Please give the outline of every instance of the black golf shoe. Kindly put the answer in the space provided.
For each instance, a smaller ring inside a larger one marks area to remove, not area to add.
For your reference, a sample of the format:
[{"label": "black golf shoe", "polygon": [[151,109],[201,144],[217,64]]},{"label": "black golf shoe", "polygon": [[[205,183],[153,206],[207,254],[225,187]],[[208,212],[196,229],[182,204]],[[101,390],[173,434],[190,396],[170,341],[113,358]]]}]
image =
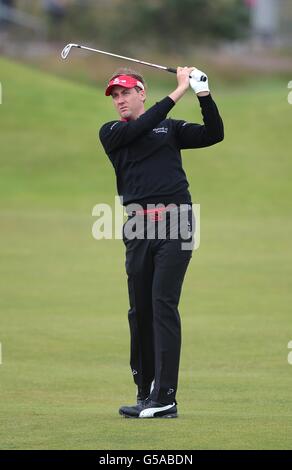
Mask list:
[{"label": "black golf shoe", "polygon": [[176,401],[171,404],[163,404],[155,402],[149,398],[145,400],[134,406],[124,406],[119,409],[119,413],[126,418],[177,418],[177,410]]},{"label": "black golf shoe", "polygon": [[122,406],[119,410],[119,414],[127,418],[137,418],[139,414],[142,410],[144,406],[145,400],[142,399],[137,396],[137,404],[132,406]]}]

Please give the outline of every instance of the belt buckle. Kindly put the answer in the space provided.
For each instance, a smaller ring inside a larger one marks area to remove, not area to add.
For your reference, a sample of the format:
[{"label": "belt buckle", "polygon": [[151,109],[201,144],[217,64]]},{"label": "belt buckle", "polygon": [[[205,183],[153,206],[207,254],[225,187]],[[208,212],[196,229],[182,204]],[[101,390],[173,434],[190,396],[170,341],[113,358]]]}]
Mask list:
[{"label": "belt buckle", "polygon": [[150,220],[153,222],[157,221],[161,221],[163,220],[163,216],[161,212],[156,212],[148,214],[150,215]]}]

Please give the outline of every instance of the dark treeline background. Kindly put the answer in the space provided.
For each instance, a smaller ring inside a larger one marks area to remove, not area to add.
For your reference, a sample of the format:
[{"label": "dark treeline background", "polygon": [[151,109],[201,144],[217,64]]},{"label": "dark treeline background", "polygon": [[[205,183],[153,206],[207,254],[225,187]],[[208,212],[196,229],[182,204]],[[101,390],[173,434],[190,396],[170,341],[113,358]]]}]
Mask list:
[{"label": "dark treeline background", "polygon": [[180,53],[182,48],[187,48],[189,44],[197,43],[212,44],[220,40],[233,40],[245,38],[249,31],[249,13],[248,0],[112,0],[14,0],[14,5],[33,14],[43,18],[48,26],[48,33],[49,39],[55,39],[80,38],[98,42],[99,44],[116,46],[123,42],[122,50],[155,47],[164,52],[176,52]]},{"label": "dark treeline background", "polygon": [[175,50],[180,53],[180,49],[195,41],[213,43],[218,40],[229,40],[246,37],[249,27],[249,18],[247,5],[244,0],[152,0],[148,1],[142,0],[114,0],[106,2],[102,1],[73,2],[68,7],[68,13],[64,16],[63,27],[59,29],[59,34],[67,36],[69,32],[91,39],[96,38],[100,43],[116,45],[121,42],[135,44],[136,48],[154,46],[166,52]]}]

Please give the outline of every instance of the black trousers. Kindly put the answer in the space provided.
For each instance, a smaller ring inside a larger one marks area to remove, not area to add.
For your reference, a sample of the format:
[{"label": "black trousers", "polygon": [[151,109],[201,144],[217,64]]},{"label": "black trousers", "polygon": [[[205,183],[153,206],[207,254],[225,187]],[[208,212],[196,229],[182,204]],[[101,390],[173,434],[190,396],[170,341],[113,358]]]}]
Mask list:
[{"label": "black trousers", "polygon": [[184,218],[188,223],[187,233],[178,234],[178,238],[171,238],[176,224],[180,224],[182,212],[177,208],[178,220],[173,222],[169,213],[163,213],[160,217],[164,218],[166,229],[165,238],[160,238],[158,225],[161,221],[150,220],[149,214],[141,216],[144,221],[144,239],[137,238],[131,239],[125,234],[127,225],[134,221],[130,215],[123,228],[123,240],[126,247],[126,270],[128,278],[128,288],[130,308],[128,314],[131,341],[130,356],[130,364],[135,384],[138,386],[138,394],[145,397],[149,395],[151,383],[154,379],[154,388],[150,396],[155,401],[166,404],[176,402],[175,398],[177,393],[181,342],[181,325],[178,307],[184,277],[190,260],[192,256],[192,249],[183,250],[182,245],[188,235],[188,246],[193,243],[194,221],[192,208],[189,204],[184,212]]}]

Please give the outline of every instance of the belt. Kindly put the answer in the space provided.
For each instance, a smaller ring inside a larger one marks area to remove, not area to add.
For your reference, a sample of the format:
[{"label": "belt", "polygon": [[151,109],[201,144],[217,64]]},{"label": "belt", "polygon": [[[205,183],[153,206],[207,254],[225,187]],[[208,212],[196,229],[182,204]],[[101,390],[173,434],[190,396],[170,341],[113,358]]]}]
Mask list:
[{"label": "belt", "polygon": [[[163,213],[168,212],[173,209],[180,209],[178,208],[180,207],[175,204],[169,204],[169,205],[165,207],[161,207],[150,209],[144,209],[136,211],[133,211],[128,214],[130,216],[140,215],[141,216],[147,216],[149,215],[150,220],[153,221],[162,221],[163,219]],[[188,204],[188,208],[192,206]]]}]

